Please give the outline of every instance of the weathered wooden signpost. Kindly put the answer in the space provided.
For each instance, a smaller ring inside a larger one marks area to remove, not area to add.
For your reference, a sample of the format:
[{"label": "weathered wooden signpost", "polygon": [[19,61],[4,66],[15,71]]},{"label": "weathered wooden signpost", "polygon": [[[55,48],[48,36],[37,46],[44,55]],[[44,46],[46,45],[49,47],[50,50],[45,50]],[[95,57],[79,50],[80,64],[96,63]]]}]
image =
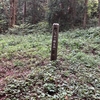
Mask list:
[{"label": "weathered wooden signpost", "polygon": [[52,34],[52,41],[51,54],[51,61],[53,61],[57,59],[57,55],[58,41],[58,36],[59,28],[59,24],[58,23],[54,23],[53,25]]}]

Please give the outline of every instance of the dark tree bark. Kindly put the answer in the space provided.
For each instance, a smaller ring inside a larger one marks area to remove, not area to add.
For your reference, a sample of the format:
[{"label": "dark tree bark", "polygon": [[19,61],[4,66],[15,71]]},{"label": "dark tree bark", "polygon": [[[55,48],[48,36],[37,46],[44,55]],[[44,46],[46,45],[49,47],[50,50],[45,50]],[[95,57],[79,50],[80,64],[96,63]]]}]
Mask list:
[{"label": "dark tree bark", "polygon": [[23,23],[25,23],[26,19],[26,0],[23,5]]},{"label": "dark tree bark", "polygon": [[16,9],[17,0],[10,0],[10,27],[13,27],[16,23],[16,11],[17,7]]},{"label": "dark tree bark", "polygon": [[83,26],[84,30],[86,28],[87,16],[87,10],[88,0],[85,0],[84,7],[85,5],[84,13]]},{"label": "dark tree bark", "polygon": [[[33,8],[32,17],[32,24],[36,24],[36,17],[35,13],[36,7],[36,0],[33,0],[32,3],[32,10]],[[34,9],[35,9],[35,10],[34,11]]]},{"label": "dark tree bark", "polygon": [[74,28],[74,26],[76,15],[76,0],[72,0],[71,4],[72,2],[72,16],[71,14],[72,18],[71,16],[72,24],[72,28]]}]

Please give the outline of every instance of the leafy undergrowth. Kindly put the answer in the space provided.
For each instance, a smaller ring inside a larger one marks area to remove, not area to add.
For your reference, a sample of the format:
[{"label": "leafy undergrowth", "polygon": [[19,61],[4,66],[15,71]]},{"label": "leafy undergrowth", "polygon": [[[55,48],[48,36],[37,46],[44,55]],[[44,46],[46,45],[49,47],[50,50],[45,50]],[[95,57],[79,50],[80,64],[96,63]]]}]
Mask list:
[{"label": "leafy undergrowth", "polygon": [[98,28],[92,28],[85,30],[78,30],[64,32],[59,34],[58,58],[57,61],[50,61],[51,43],[51,38],[52,38],[51,34],[32,34],[21,36],[23,35],[0,35],[0,100],[100,100],[100,28],[96,27]]}]

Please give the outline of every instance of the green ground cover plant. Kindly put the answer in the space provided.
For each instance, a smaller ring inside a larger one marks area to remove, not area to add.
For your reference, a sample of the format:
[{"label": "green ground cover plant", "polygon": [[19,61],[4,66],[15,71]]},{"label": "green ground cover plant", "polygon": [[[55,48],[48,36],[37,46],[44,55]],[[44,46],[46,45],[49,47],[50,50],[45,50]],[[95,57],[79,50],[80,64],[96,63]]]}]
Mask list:
[{"label": "green ground cover plant", "polygon": [[99,27],[95,28],[92,28],[84,30],[81,30],[77,29],[73,31],[61,32],[59,34],[58,56],[58,57],[57,61],[50,61],[51,46],[52,34],[45,34],[35,33],[24,35],[16,33],[18,34],[16,35],[12,34],[0,35],[0,100],[100,100],[100,28]]}]

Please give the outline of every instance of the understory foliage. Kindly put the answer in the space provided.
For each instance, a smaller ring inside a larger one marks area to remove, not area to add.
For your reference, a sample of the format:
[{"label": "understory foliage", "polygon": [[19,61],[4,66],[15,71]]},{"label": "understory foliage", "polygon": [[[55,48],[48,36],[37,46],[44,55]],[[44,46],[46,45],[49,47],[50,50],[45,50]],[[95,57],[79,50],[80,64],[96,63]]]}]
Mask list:
[{"label": "understory foliage", "polygon": [[87,23],[87,27],[96,26],[97,26],[98,22],[97,24],[98,20],[97,21],[98,17],[98,4],[97,0],[88,0],[88,3],[87,8],[85,6],[85,0],[50,0],[49,4],[48,19],[49,24],[52,25],[52,24],[57,22],[58,23],[60,24],[61,30],[63,30],[70,29],[76,27],[82,27],[83,23],[84,15],[85,8],[86,10],[87,9],[87,13],[88,19],[86,22]]},{"label": "understory foliage", "polygon": [[[17,0],[16,4],[14,5],[17,6],[13,9],[17,9],[15,11],[15,16],[16,14],[15,19],[15,24],[18,25],[24,24],[26,23],[30,24],[34,25],[32,24],[37,24],[39,22],[43,21],[45,18],[45,1],[43,0],[27,0],[29,1],[25,0]],[[13,11],[11,13],[12,7],[12,5],[10,5],[10,1],[12,0],[1,0],[0,3],[0,33],[4,33],[2,32],[6,30],[10,27],[11,21],[11,17],[13,17],[13,15],[11,15]]]},{"label": "understory foliage", "polygon": [[[57,22],[58,23],[60,24],[60,30],[63,31],[74,28],[79,27],[77,28],[83,27],[83,22],[85,9],[87,9],[87,15],[86,26],[87,28],[97,26],[99,21],[99,5],[98,0],[88,0],[88,4],[86,8],[85,5],[85,0],[18,0],[15,5],[17,7],[13,8],[16,9],[14,15],[12,15],[11,11],[12,7],[10,4],[10,0],[1,0],[0,3],[0,33],[2,33],[8,29],[9,28],[12,21],[11,20],[12,18],[10,17],[15,16],[15,24],[21,26],[19,25],[27,23],[30,24],[35,24],[45,21],[49,22],[50,28],[52,24]],[[12,24],[11,26],[13,26]]]},{"label": "understory foliage", "polygon": [[71,31],[63,32],[59,33],[58,57],[57,61],[50,61],[51,43],[52,35],[50,34],[43,34],[37,33],[25,35],[11,35],[7,34],[5,35],[0,35],[0,79],[3,81],[0,81],[0,99],[9,100],[100,100],[100,28],[98,27],[96,28],[92,28],[85,30],[81,30],[77,29],[73,31]]},{"label": "understory foliage", "polygon": [[8,29],[8,20],[6,15],[5,14],[4,12],[3,14],[4,10],[3,7],[0,3],[0,33],[1,33]]},{"label": "understory foliage", "polygon": [[[19,19],[17,24],[19,24],[23,23],[23,17],[25,17],[24,22],[31,23],[31,24],[35,24],[43,20],[45,16],[45,11],[43,5],[44,0],[27,0],[29,1],[25,0],[22,0],[17,3],[19,3],[18,8],[18,14],[20,15],[17,16],[18,18]],[[26,8],[23,9],[24,4],[26,1]],[[22,11],[25,10],[24,12]]]},{"label": "understory foliage", "polygon": [[44,34],[45,34],[49,32],[49,27],[48,29],[49,26],[47,22],[40,22],[36,24],[31,25],[33,24],[31,24],[27,23],[19,25],[15,25],[13,28],[9,28],[6,32],[6,34],[10,34],[21,35],[34,34],[34,33],[37,34],[35,33],[39,34],[37,33]]}]

